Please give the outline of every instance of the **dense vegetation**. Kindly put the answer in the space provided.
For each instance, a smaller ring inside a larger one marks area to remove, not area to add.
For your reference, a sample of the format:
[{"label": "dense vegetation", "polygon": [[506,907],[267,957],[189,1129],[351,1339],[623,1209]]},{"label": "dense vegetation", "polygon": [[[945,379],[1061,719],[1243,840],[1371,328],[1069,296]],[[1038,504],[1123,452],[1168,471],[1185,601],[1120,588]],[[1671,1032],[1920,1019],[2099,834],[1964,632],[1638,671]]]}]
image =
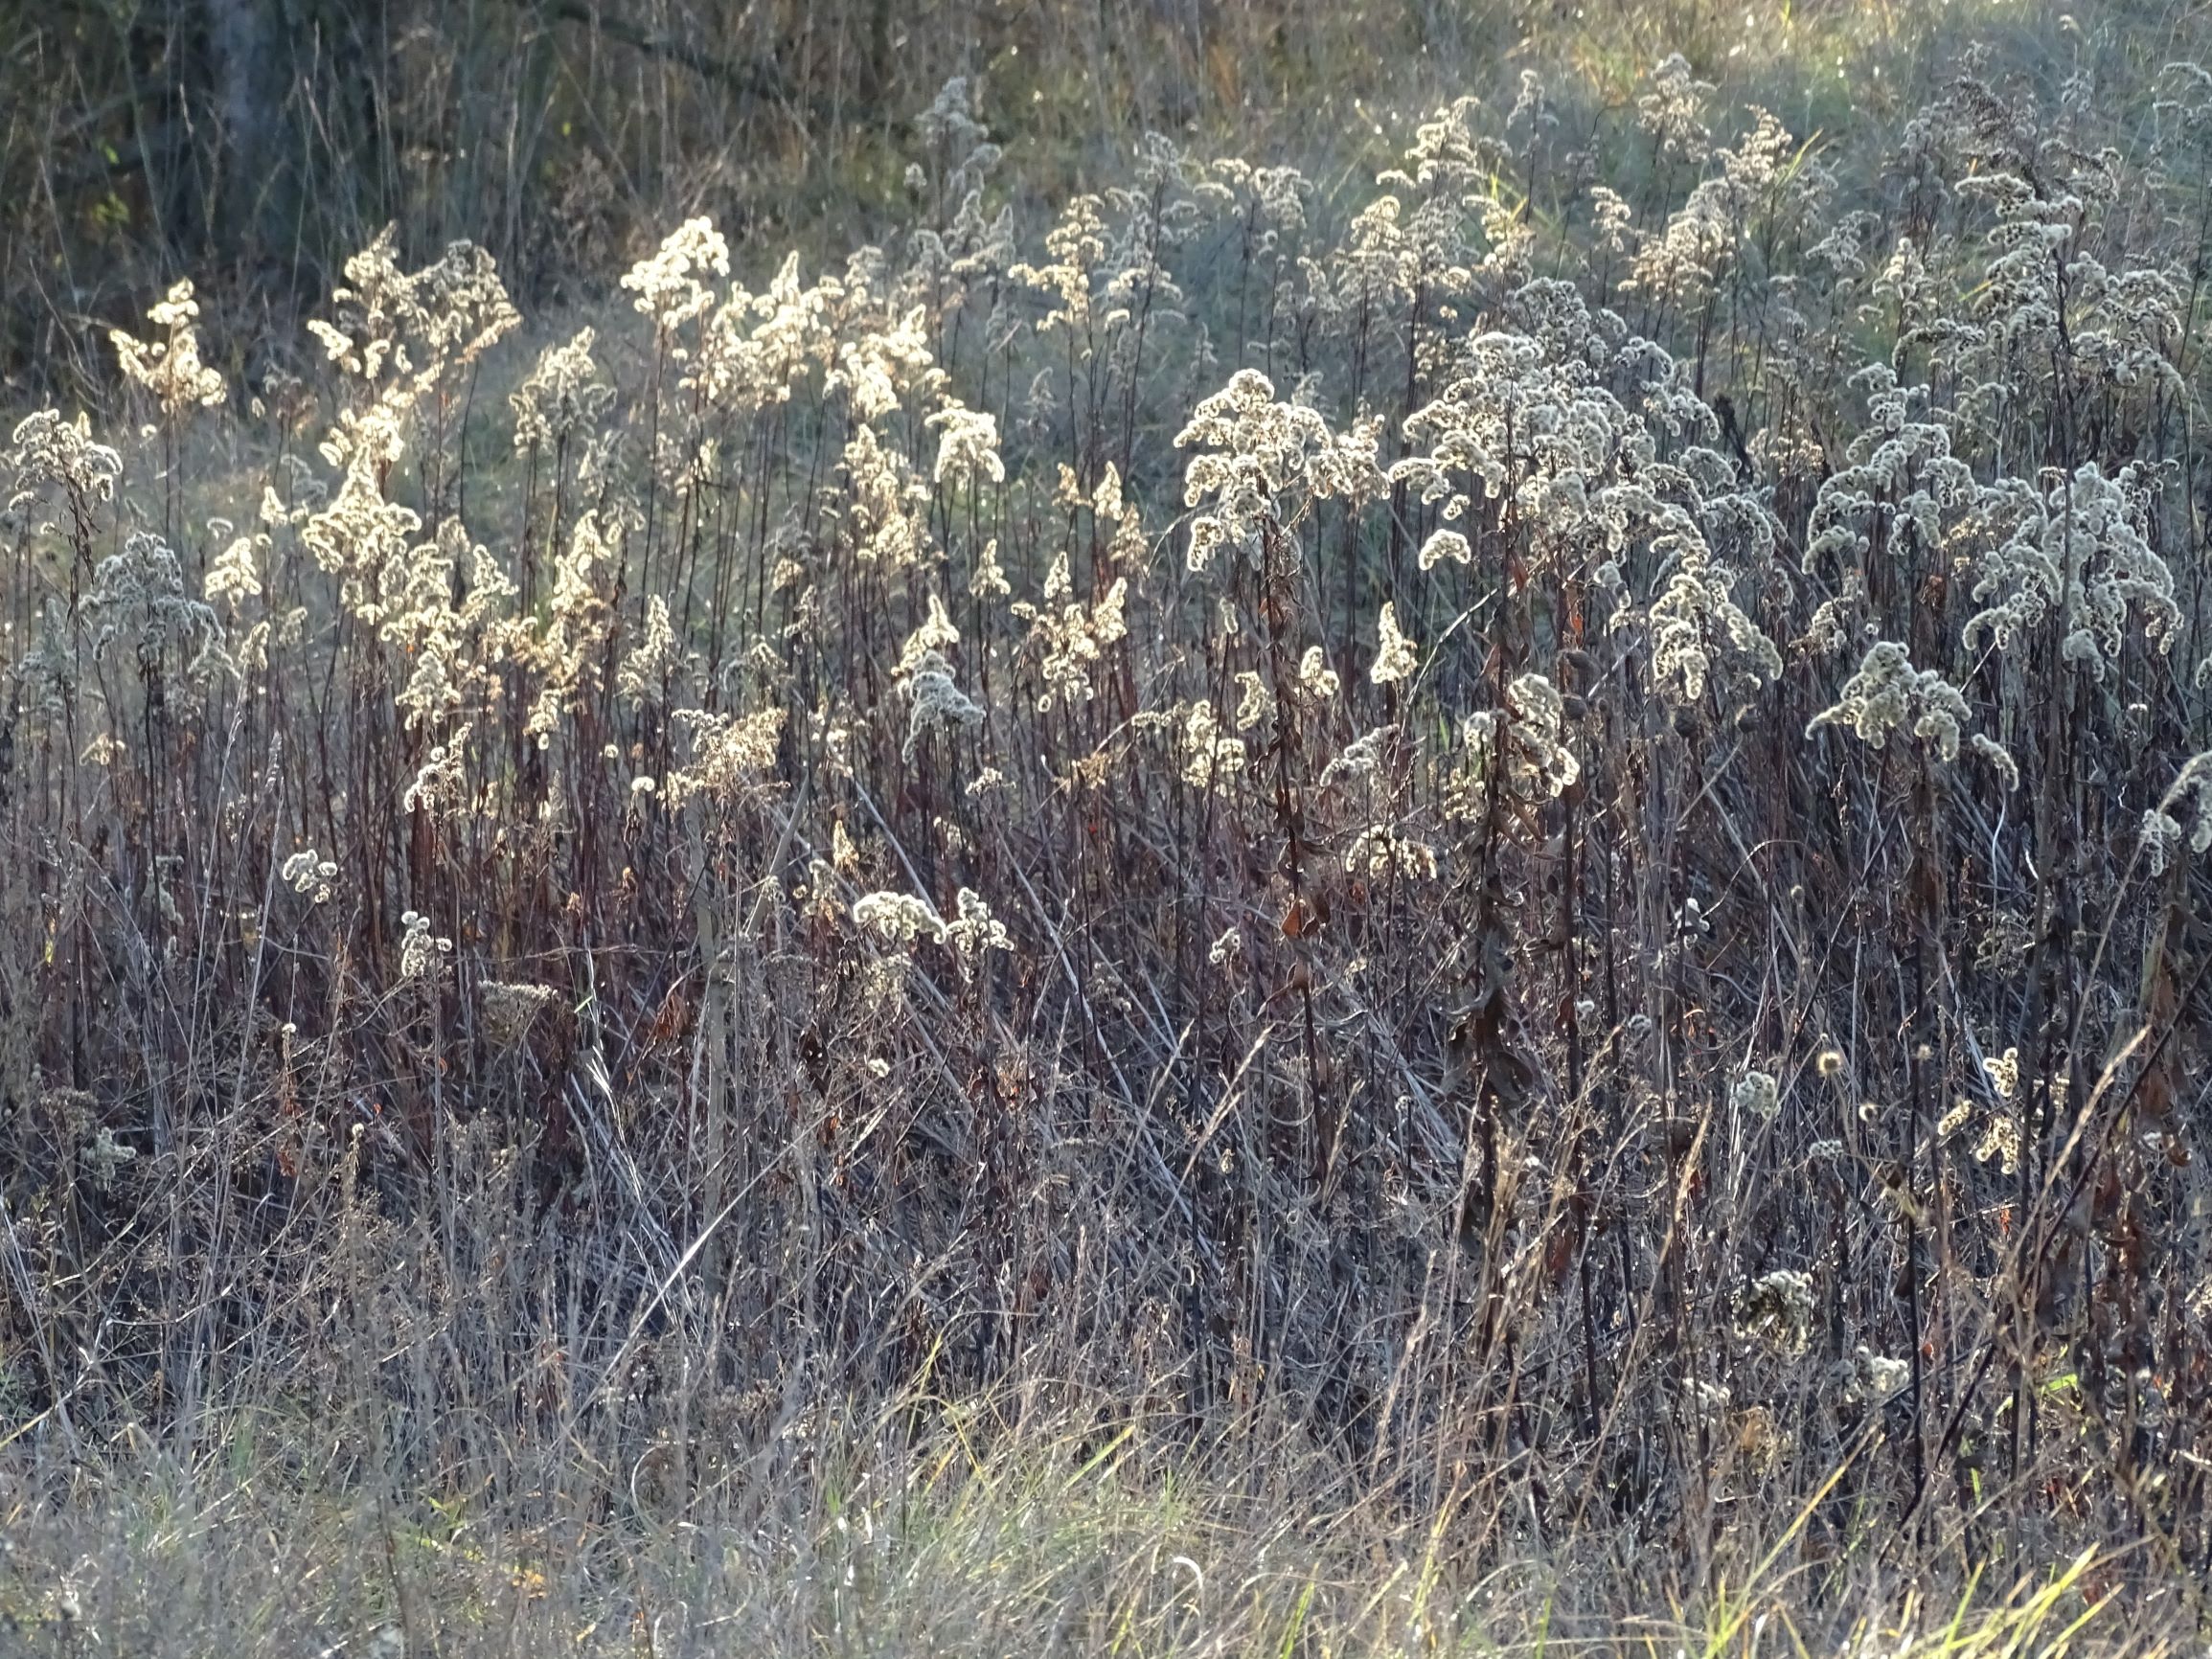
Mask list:
[{"label": "dense vegetation", "polygon": [[[1102,186],[1050,200],[958,76],[869,139],[899,156],[880,240],[834,260],[763,261],[683,217],[602,291],[541,273],[554,326],[533,332],[490,253],[405,226],[364,236],[292,345],[239,332],[266,273],[167,284],[130,329],[18,340],[24,367],[101,411],[27,398],[0,453],[0,1202],[1,1622],[56,1650],[1467,1652],[1517,1642],[2018,1649],[2201,1641],[2212,1534],[2212,1217],[2203,1170],[2212,668],[2201,412],[2212,83],[2179,23],[2116,13],[1963,46],[1934,19],[1904,46],[1816,36],[1916,86],[1897,120],[1802,131],[1669,52],[1618,67],[1529,44],[1503,98],[1452,97],[1329,176],[1149,135]],[[1810,114],[1853,89],[1765,69]]]}]

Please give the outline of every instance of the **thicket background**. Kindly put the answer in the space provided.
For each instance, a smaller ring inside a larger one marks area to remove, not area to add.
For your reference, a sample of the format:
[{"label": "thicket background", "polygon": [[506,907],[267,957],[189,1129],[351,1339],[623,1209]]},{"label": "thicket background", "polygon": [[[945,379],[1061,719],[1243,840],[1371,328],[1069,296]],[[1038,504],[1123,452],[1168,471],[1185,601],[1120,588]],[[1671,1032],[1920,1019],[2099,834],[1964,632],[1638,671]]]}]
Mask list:
[{"label": "thicket background", "polygon": [[[1899,119],[1943,64],[1926,46],[1989,33],[2046,80],[2084,48],[2057,12],[2034,6],[1639,3],[1189,3],[832,5],[490,0],[316,4],[311,0],[64,0],[52,6],[12,0],[0,13],[0,375],[76,370],[87,394],[105,380],[87,325],[128,323],[171,280],[189,275],[221,307],[225,353],[276,351],[353,253],[388,221],[418,250],[464,237],[488,249],[525,307],[604,296],[618,272],[681,216],[712,215],[750,265],[773,265],[793,243],[833,257],[905,221],[915,118],[954,75],[978,84],[992,130],[1016,142],[1005,193],[1041,212],[1074,190],[1118,181],[1132,142],[1151,131],[1310,169],[1326,180],[1384,165],[1399,125],[1461,93],[1508,96],[1523,62],[1569,66],[1577,89],[1618,101],[1649,66],[1677,49],[1724,84],[1755,87],[1804,134]],[[2097,43],[2147,66],[2189,13],[2108,13],[2130,38]]]},{"label": "thicket background", "polygon": [[677,7],[209,3],[25,11],[0,37],[6,378],[0,731],[0,1625],[52,1650],[1467,1652],[1520,1643],[2013,1650],[2201,1642],[2212,1375],[2212,1198],[2201,1165],[2212,780],[2201,398],[2212,81],[2197,11],[2151,7]]}]

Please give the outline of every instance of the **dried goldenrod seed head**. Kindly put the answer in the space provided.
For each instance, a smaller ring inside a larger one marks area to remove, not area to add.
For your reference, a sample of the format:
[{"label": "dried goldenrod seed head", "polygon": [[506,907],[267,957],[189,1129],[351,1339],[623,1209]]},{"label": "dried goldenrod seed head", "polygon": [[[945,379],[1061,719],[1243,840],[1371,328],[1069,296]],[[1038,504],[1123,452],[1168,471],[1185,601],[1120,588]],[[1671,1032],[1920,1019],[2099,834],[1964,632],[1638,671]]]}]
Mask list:
[{"label": "dried goldenrod seed head", "polygon": [[1815,1307],[1812,1277],[1804,1272],[1778,1269],[1758,1279],[1738,1296],[1735,1309],[1738,1334],[1785,1353],[1802,1353],[1808,1345]]},{"label": "dried goldenrod seed head", "polygon": [[880,890],[861,897],[852,906],[852,917],[856,925],[889,944],[899,946],[924,940],[943,943],[946,936],[946,925],[929,903],[914,896]]},{"label": "dried goldenrod seed head", "polygon": [[2140,821],[2139,838],[2153,875],[2163,875],[2171,864],[2174,852],[2182,839],[2182,827],[2178,820],[2156,807],[2145,809]]},{"label": "dried goldenrod seed head", "polygon": [[403,930],[400,944],[400,976],[407,980],[425,980],[431,978],[440,967],[443,958],[453,951],[452,939],[432,934],[429,919],[410,909],[400,917]]},{"label": "dried goldenrod seed head", "polygon": [[116,1139],[114,1128],[102,1125],[90,1146],[83,1149],[82,1156],[93,1185],[98,1191],[107,1192],[113,1189],[123,1169],[138,1156],[136,1148]]},{"label": "dried goldenrod seed head", "polygon": [[1236,677],[1241,693],[1234,723],[1239,732],[1248,731],[1272,717],[1274,707],[1273,697],[1261,674],[1255,670],[1241,670]]},{"label": "dried goldenrod seed head", "polygon": [[1348,848],[1343,862],[1347,874],[1375,879],[1393,875],[1411,880],[1434,880],[1438,872],[1437,854],[1429,845],[1407,835],[1392,826],[1378,824],[1367,827],[1356,835]]},{"label": "dried goldenrod seed head", "polygon": [[1245,765],[1246,751],[1243,739],[1223,734],[1212,704],[1201,701],[1189,705],[1184,715],[1180,741],[1183,761],[1181,775],[1186,784],[1202,789],[1225,789]]},{"label": "dried goldenrod seed head", "polygon": [[509,399],[515,416],[514,445],[519,453],[561,444],[595,426],[612,405],[616,394],[612,385],[602,379],[592,354],[596,334],[586,326],[565,342],[546,348],[534,369]]},{"label": "dried goldenrod seed head", "polygon": [[2022,1144],[2018,1120],[2010,1113],[1993,1114],[1983,1135],[1971,1153],[1977,1162],[1987,1163],[1995,1158],[1999,1164],[2001,1172],[2007,1175],[2017,1173]]},{"label": "dried goldenrod seed head", "polygon": [[1910,1384],[1911,1367],[1909,1360],[1887,1357],[1877,1353],[1863,1344],[1856,1346],[1852,1358],[1840,1366],[1843,1400],[1858,1404],[1878,1404],[1893,1397]]},{"label": "dried goldenrod seed head", "polygon": [[536,984],[485,980],[478,988],[481,1031],[493,1045],[506,1048],[519,1042],[553,1001],[556,993],[551,987]]},{"label": "dried goldenrod seed head", "polygon": [[1442,560],[1464,566],[1472,564],[1472,553],[1467,537],[1458,531],[1447,528],[1439,530],[1430,535],[1420,551],[1419,565],[1425,572]]},{"label": "dried goldenrod seed head", "polygon": [[1379,648],[1370,674],[1371,681],[1379,685],[1395,684],[1410,678],[1418,669],[1420,660],[1418,647],[1400,630],[1392,602],[1385,601],[1378,617]]},{"label": "dried goldenrod seed head", "polygon": [[2186,836],[2191,852],[2201,855],[2212,848],[2212,751],[2194,756],[2182,766],[2157,807],[2146,810],[2141,821],[2141,840],[2154,875],[2162,875],[2170,865],[2175,851],[2182,840],[2183,827],[2175,813],[2194,804],[2193,826]]},{"label": "dried goldenrod seed head", "polygon": [[941,432],[933,474],[934,482],[943,483],[949,477],[956,483],[971,483],[979,479],[1003,484],[1008,473],[999,453],[998,426],[994,416],[951,404],[929,417],[924,424]]},{"label": "dried goldenrod seed head", "polygon": [[963,961],[970,965],[986,951],[1012,951],[1013,942],[1003,923],[994,918],[989,905],[973,891],[964,887],[958,891],[956,898],[956,919],[946,925],[946,936]]},{"label": "dried goldenrod seed head", "polygon": [[1976,732],[1970,738],[1970,745],[1976,754],[1991,764],[2003,787],[2008,793],[2018,789],[2020,779],[2018,767],[2009,751],[1991,738]]},{"label": "dried goldenrod seed head", "polygon": [[701,278],[727,278],[730,268],[727,243],[709,219],[695,216],[668,235],[654,255],[635,265],[622,280],[622,286],[634,294],[633,307],[666,330],[703,315],[713,302],[712,290]]},{"label": "dried goldenrod seed head", "polygon": [[1961,728],[1971,716],[1963,695],[1935,670],[1914,670],[1903,646],[1886,640],[1873,646],[1844,688],[1840,701],[1815,716],[1805,731],[1808,738],[1831,723],[1845,725],[1875,748],[1880,748],[1890,731],[1904,726],[1912,736],[1931,740],[1942,760],[1955,761],[1961,740]]},{"label": "dried goldenrod seed head", "polygon": [[294,890],[319,904],[329,900],[332,893],[331,884],[338,873],[338,866],[332,861],[322,859],[312,848],[289,855],[281,868],[282,878]]},{"label": "dried goldenrod seed head", "polygon": [[1755,1069],[1747,1069],[1741,1073],[1731,1087],[1729,1098],[1731,1106],[1737,1111],[1762,1120],[1770,1120],[1779,1114],[1781,1101],[1778,1081],[1772,1074]]},{"label": "dried goldenrod seed head", "polygon": [[181,279],[147,315],[166,337],[149,343],[140,342],[120,329],[109,333],[125,377],[150,392],[166,416],[173,418],[193,406],[211,407],[223,401],[227,391],[221,374],[200,360],[196,324],[198,309],[191,281]]},{"label": "dried goldenrod seed head", "polygon": [[1273,384],[1256,369],[1242,369],[1220,392],[1200,400],[1175,441],[1177,447],[1197,449],[1186,468],[1184,505],[1203,509],[1191,519],[1186,561],[1191,572],[1204,572],[1223,549],[1257,562],[1270,534],[1280,542],[1287,529],[1303,518],[1314,500],[1336,498],[1360,501],[1381,494],[1388,485],[1375,455],[1382,425],[1378,418],[1360,420],[1345,433],[1334,433],[1317,411],[1302,403],[1276,401]]},{"label": "dried goldenrod seed head", "polygon": [[1983,1068],[1991,1087],[2000,1100],[2011,1101],[2018,1090],[2019,1075],[2019,1059],[2018,1046],[2010,1046],[1999,1056],[1983,1058]]}]

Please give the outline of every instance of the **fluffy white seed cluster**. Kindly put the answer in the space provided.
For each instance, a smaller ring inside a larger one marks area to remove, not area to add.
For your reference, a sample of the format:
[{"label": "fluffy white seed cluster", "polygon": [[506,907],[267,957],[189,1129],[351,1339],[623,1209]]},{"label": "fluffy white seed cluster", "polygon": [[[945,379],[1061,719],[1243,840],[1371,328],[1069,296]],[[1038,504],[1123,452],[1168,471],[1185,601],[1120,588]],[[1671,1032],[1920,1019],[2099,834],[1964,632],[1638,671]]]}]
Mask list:
[{"label": "fluffy white seed cluster", "polygon": [[431,744],[408,787],[402,793],[402,807],[406,811],[445,812],[460,807],[467,796],[464,746],[466,727],[455,742]]},{"label": "fluffy white seed cluster", "polygon": [[339,871],[335,862],[323,858],[310,847],[287,857],[281,868],[282,879],[295,891],[316,904],[328,902],[332,896],[332,883]]},{"label": "fluffy white seed cluster", "polygon": [[555,448],[595,429],[614,401],[614,387],[602,378],[593,355],[596,332],[586,326],[566,341],[545,348],[530,375],[509,398],[515,420],[513,443],[517,453]]},{"label": "fluffy white seed cluster", "polygon": [[541,749],[547,748],[564,719],[599,685],[605,641],[612,625],[611,584],[623,562],[624,520],[588,511],[579,517],[564,550],[555,563],[553,588],[541,625],[517,639],[516,654],[538,672],[538,689],[526,720],[526,730]]},{"label": "fluffy white seed cluster", "polygon": [[887,944],[900,947],[919,942],[944,943],[947,927],[931,904],[917,896],[890,891],[877,891],[862,896],[853,903],[852,916],[855,925]]},{"label": "fluffy white seed cluster", "polygon": [[860,563],[895,570],[910,569],[930,560],[931,544],[925,511],[933,494],[931,484],[920,475],[903,450],[886,442],[871,425],[858,425],[845,445],[840,462],[844,484],[838,508],[843,517],[842,534]]},{"label": "fluffy white seed cluster", "polygon": [[1813,1281],[1809,1273],[1777,1269],[1759,1278],[1739,1294],[1735,1307],[1737,1329],[1740,1337],[1759,1342],[1781,1353],[1802,1354],[1809,1345],[1815,1306]]},{"label": "fluffy white seed cluster", "polygon": [[921,942],[950,947],[965,967],[972,967],[988,950],[1011,951],[1012,937],[979,895],[964,887],[957,894],[955,919],[946,921],[927,900],[915,895],[877,890],[855,900],[851,915],[858,928],[897,951]]},{"label": "fluffy white seed cluster", "polygon": [[985,709],[958,688],[948,653],[957,648],[961,639],[941,597],[933,593],[928,597],[926,618],[906,640],[895,670],[896,681],[910,704],[908,731],[902,752],[908,760],[923,738],[933,726],[978,726],[985,718]]},{"label": "fluffy white seed cluster", "polygon": [[1377,685],[1392,685],[1410,679],[1418,670],[1420,663],[1419,648],[1400,628],[1392,602],[1384,601],[1378,617],[1378,649],[1370,673],[1371,680]]},{"label": "fluffy white seed cluster", "polygon": [[324,347],[327,358],[348,375],[373,386],[385,384],[396,395],[389,407],[400,411],[433,387],[451,369],[467,367],[521,322],[488,254],[468,242],[454,242],[434,264],[409,274],[398,262],[395,226],[387,226],[368,246],[348,259],[343,269],[347,283],[331,291],[337,321],[311,319],[307,326]]},{"label": "fluffy white seed cluster", "polygon": [[1963,639],[1970,649],[1986,634],[2007,651],[2054,611],[2059,616],[2062,656],[2103,679],[2122,656],[2131,614],[2139,615],[2147,641],[2161,653],[2170,652],[2182,625],[2172,573],[2145,536],[2151,484],[2143,469],[2132,465],[2109,479],[2095,463],[2086,463],[2069,476],[2062,475],[2040,495],[2021,479],[2001,480],[1984,492],[1978,518],[1994,545],[1977,559],[1972,596],[1982,607],[1967,623]]},{"label": "fluffy white seed cluster", "polygon": [[667,598],[659,593],[648,595],[642,623],[616,673],[616,693],[633,709],[657,708],[665,701],[670,683],[681,658]]},{"label": "fluffy white seed cluster", "polygon": [[787,711],[774,707],[743,716],[696,709],[678,710],[671,716],[672,724],[688,741],[690,761],[669,774],[664,789],[673,807],[696,796],[701,796],[724,807],[736,806],[761,787],[763,775],[773,770]]},{"label": "fluffy white seed cluster", "polygon": [[2190,852],[2201,856],[2212,848],[2212,750],[2192,757],[2182,767],[2157,806],[2144,812],[2140,833],[2154,875],[2163,875],[2170,866],[2174,852],[2183,841],[2184,831],[2180,814],[2188,812],[2193,820],[2185,835]]},{"label": "fluffy white seed cluster", "polygon": [[1355,835],[1344,855],[1343,866],[1348,875],[1373,879],[1394,876],[1414,881],[1433,881],[1438,874],[1438,861],[1434,847],[1393,825],[1379,823],[1367,826]]},{"label": "fluffy white seed cluster", "polygon": [[2019,1054],[2017,1046],[2009,1046],[2001,1055],[1984,1058],[1983,1068],[1993,1090],[2000,1100],[2011,1101],[2018,1091],[2019,1073]]},{"label": "fluffy white seed cluster", "polygon": [[1542,674],[1532,672],[1516,676],[1507,687],[1506,703],[1509,716],[1509,784],[1526,800],[1555,799],[1580,779],[1580,762],[1563,741],[1566,703],[1556,686]]},{"label": "fluffy white seed cluster", "polygon": [[948,477],[957,483],[969,483],[981,478],[995,484],[1005,482],[1006,468],[1000,454],[997,423],[994,416],[951,404],[930,416],[924,424],[941,432],[933,477],[936,482],[944,483]]},{"label": "fluffy white seed cluster", "polygon": [[1311,706],[1324,705],[1334,700],[1340,692],[1340,676],[1329,667],[1322,647],[1310,646],[1301,656],[1297,678],[1297,691]]},{"label": "fluffy white seed cluster", "polygon": [[1688,515],[1677,511],[1662,514],[1675,523],[1667,537],[1683,543],[1681,563],[1649,609],[1652,674],[1663,693],[1685,705],[1700,701],[1718,661],[1735,662],[1752,684],[1774,679],[1781,672],[1780,651],[1734,600],[1731,572],[1704,551],[1702,534],[1690,541]]},{"label": "fluffy white seed cluster", "polygon": [[2018,764],[2011,753],[1995,739],[1982,733],[1973,733],[1968,742],[1973,751],[1991,765],[2004,789],[2010,793],[2018,787],[2020,776]]},{"label": "fluffy white seed cluster", "polygon": [[1264,526],[1283,530],[1298,522],[1315,499],[1369,500],[1388,487],[1376,456],[1379,421],[1365,419],[1344,434],[1334,433],[1316,409],[1276,399],[1272,383],[1257,370],[1239,370],[1224,389],[1201,400],[1175,440],[1176,446],[1198,449],[1186,469],[1184,505],[1200,511],[1191,520],[1187,557],[1190,570],[1204,571],[1223,549],[1259,562]]},{"label": "fluffy white seed cluster", "polygon": [[102,1125],[90,1144],[82,1151],[92,1183],[98,1191],[106,1192],[113,1189],[125,1167],[138,1157],[137,1149],[125,1143],[118,1141],[111,1126]]},{"label": "fluffy white seed cluster", "polygon": [[24,521],[48,487],[59,487],[76,525],[89,534],[91,508],[111,498],[122,470],[122,457],[113,447],[93,441],[89,417],[80,412],[74,420],[65,420],[57,410],[48,409],[27,416],[13,429],[8,450],[0,456],[10,480],[3,511],[8,520]]},{"label": "fluffy white seed cluster", "polygon": [[714,304],[714,290],[704,279],[727,279],[730,268],[727,242],[708,218],[695,216],[669,235],[654,253],[623,276],[622,286],[632,294],[634,309],[652,320],[659,330],[671,330],[705,314]]},{"label": "fluffy white seed cluster", "polygon": [[1548,677],[1533,672],[1517,676],[1507,686],[1504,709],[1476,711],[1462,720],[1463,760],[1447,788],[1447,809],[1453,817],[1470,818],[1479,814],[1484,783],[1502,765],[1501,781],[1508,794],[1530,805],[1556,799],[1580,779],[1582,765],[1565,740],[1566,699]]},{"label": "fluffy white seed cluster", "polygon": [[122,550],[100,560],[82,602],[84,618],[92,625],[94,658],[103,658],[118,644],[127,647],[141,666],[174,656],[194,680],[233,666],[223,649],[226,634],[211,606],[187,595],[179,555],[156,534],[141,531],[126,536]]},{"label": "fluffy white seed cluster", "polygon": [[1931,741],[1944,761],[1955,761],[1961,740],[1961,727],[1972,716],[1963,695],[1938,670],[1915,670],[1904,645],[1884,640],[1872,647],[1844,687],[1837,702],[1814,716],[1806,729],[1809,739],[1822,727],[1841,724],[1875,748],[1881,748],[1891,732],[1903,728],[1914,737]]},{"label": "fluffy white seed cluster", "polygon": [[985,718],[985,709],[958,688],[948,660],[935,650],[924,652],[901,681],[901,688],[910,702],[909,725],[902,752],[909,760],[924,735],[934,726],[979,726]]},{"label": "fluffy white seed cluster", "polygon": [[1909,1360],[1880,1355],[1863,1344],[1859,1344],[1849,1360],[1838,1366],[1841,1397],[1846,1403],[1871,1405],[1881,1404],[1898,1394],[1909,1384],[1911,1372]]},{"label": "fluffy white seed cluster", "polygon": [[1419,568],[1425,573],[1441,561],[1466,566],[1472,564],[1472,552],[1468,537],[1459,531],[1447,527],[1433,532],[1424,543],[1418,556]]},{"label": "fluffy white seed cluster", "polygon": [[452,939],[434,934],[429,918],[409,909],[401,916],[400,974],[402,979],[410,981],[425,981],[431,978],[453,949]]},{"label": "fluffy white seed cluster", "polygon": [[1386,744],[1400,732],[1400,726],[1394,723],[1372,729],[1349,743],[1325,767],[1321,780],[1323,785],[1378,777],[1381,767]]},{"label": "fluffy white seed cluster", "polygon": [[1876,538],[1882,540],[1878,557],[1896,557],[1899,537],[1911,535],[1925,551],[1942,547],[1949,519],[1976,501],[1977,488],[1971,469],[1952,455],[1950,431],[1937,420],[1913,418],[1916,406],[1926,401],[1927,388],[1905,388],[1890,365],[1877,362],[1854,376],[1853,383],[1868,391],[1868,427],[1849,445],[1850,464],[1822,482],[1809,524],[1802,567],[1810,573],[1828,559],[1840,560],[1853,577],[1859,562],[1877,553]]},{"label": "fluffy white seed cluster", "polygon": [[988,951],[1012,951],[1013,942],[1004,924],[994,917],[989,905],[972,889],[961,888],[956,895],[956,917],[946,924],[946,938],[965,966],[971,967]]},{"label": "fluffy white seed cluster", "polygon": [[1993,1113],[1982,1137],[1973,1150],[1972,1156],[1979,1163],[1998,1162],[2002,1174],[2009,1176],[2017,1172],[2021,1151],[2022,1142],[2018,1119],[2011,1113]]},{"label": "fluffy white seed cluster", "polygon": [[234,615],[245,601],[261,597],[264,590],[260,572],[261,561],[270,549],[270,537],[265,533],[232,537],[209,562],[202,592],[210,605],[226,604]]},{"label": "fluffy white seed cluster", "polygon": [[1710,148],[1710,132],[1705,120],[1706,103],[1716,90],[1715,84],[1698,80],[1686,57],[1675,52],[1652,68],[1647,88],[1636,98],[1639,126],[1659,145],[1662,153],[1695,163],[1703,161]]},{"label": "fluffy white seed cluster", "polygon": [[486,981],[478,989],[481,1030],[493,1046],[504,1048],[519,1043],[557,995],[552,987],[532,983]]},{"label": "fluffy white seed cluster", "polygon": [[1239,700],[1234,718],[1235,729],[1242,734],[1271,720],[1275,708],[1274,698],[1263,675],[1255,670],[1241,670],[1235,675],[1239,691]]},{"label": "fluffy white seed cluster", "polygon": [[1070,707],[1089,701],[1095,694],[1094,677],[1109,648],[1128,638],[1126,608],[1129,591],[1128,578],[1117,577],[1095,602],[1087,605],[1074,598],[1070,557],[1064,548],[1054,559],[1044,581],[1041,604],[1019,600],[1008,607],[1011,616],[1028,624],[1030,631],[1021,650],[1035,663],[1041,687],[1034,704],[1038,713],[1048,713],[1056,706]]},{"label": "fluffy white seed cluster", "polygon": [[1420,567],[1471,563],[1472,551],[1462,526],[1489,518],[1527,535],[1539,550],[1572,550],[1605,532],[1599,502],[1638,425],[1618,398],[1600,382],[1591,359],[1612,354],[1603,329],[1565,284],[1532,284],[1516,296],[1516,307],[1533,332],[1492,330],[1459,346],[1453,375],[1437,398],[1406,419],[1405,437],[1420,449],[1391,466],[1391,483],[1410,487],[1424,506],[1438,505],[1442,522],[1420,550]]},{"label": "fluffy white seed cluster", "polygon": [[1779,1114],[1781,1102],[1778,1081],[1772,1074],[1762,1070],[1747,1068],[1738,1076],[1731,1087],[1729,1097],[1731,1105],[1738,1113],[1764,1121],[1770,1121]]},{"label": "fluffy white seed cluster", "polygon": [[163,338],[143,343],[120,329],[109,332],[125,377],[149,392],[166,417],[172,419],[194,407],[212,407],[223,401],[227,391],[221,374],[201,360],[196,323],[199,312],[192,282],[180,279],[147,314]]},{"label": "fluffy white seed cluster", "polygon": [[1219,716],[1211,703],[1200,699],[1190,704],[1182,715],[1178,736],[1182,777],[1186,784],[1198,789],[1225,790],[1244,766],[1247,754],[1243,740],[1224,732]]}]

